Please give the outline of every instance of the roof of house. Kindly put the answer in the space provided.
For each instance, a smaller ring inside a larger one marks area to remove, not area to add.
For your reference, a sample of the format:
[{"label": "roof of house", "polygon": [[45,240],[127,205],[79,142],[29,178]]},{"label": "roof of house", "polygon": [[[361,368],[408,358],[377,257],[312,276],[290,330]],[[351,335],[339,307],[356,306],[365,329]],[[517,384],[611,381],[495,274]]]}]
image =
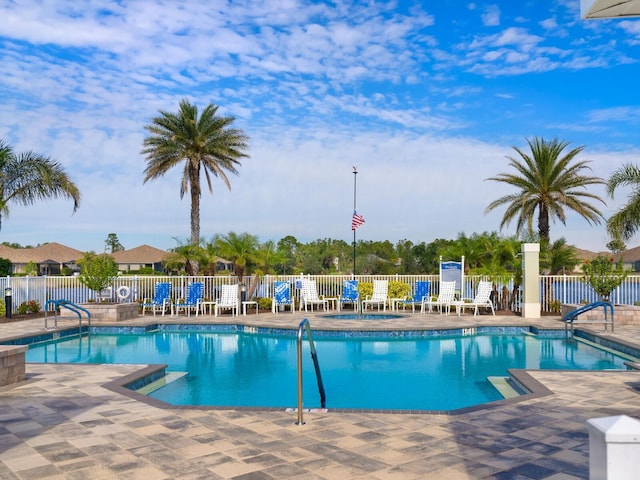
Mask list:
[{"label": "roof of house", "polygon": [[37,263],[66,263],[75,262],[83,258],[83,252],[61,244],[53,242],[42,245],[32,248],[15,248],[4,245],[0,245],[0,258],[4,258],[9,260],[15,264],[25,264],[31,261]]},{"label": "roof of house", "polygon": [[599,256],[610,258],[612,258],[616,261],[622,260],[626,263],[631,263],[640,261],[640,246],[638,246],[615,254],[608,251],[594,252],[573,247],[578,257],[582,260],[591,260]]},{"label": "roof of house", "polygon": [[131,249],[114,252],[111,255],[118,264],[130,264],[134,263],[141,264],[152,264],[159,263],[165,260],[168,252],[146,245],[142,245]]}]

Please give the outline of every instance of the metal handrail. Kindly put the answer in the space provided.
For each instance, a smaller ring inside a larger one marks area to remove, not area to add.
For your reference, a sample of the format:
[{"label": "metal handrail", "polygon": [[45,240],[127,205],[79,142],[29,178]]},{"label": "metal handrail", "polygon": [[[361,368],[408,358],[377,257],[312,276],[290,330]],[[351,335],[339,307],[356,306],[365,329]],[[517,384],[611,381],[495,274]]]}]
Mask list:
[{"label": "metal handrail", "polygon": [[321,374],[319,364],[310,326],[309,320],[306,318],[299,324],[297,336],[297,377],[298,399],[298,418],[297,425],[303,425],[303,386],[302,363],[302,345],[303,329],[306,329],[308,341],[309,341],[311,355],[314,365],[318,386],[322,408],[326,408],[326,396]]},{"label": "metal handrail", "polygon": [[[571,311],[566,314],[563,319],[565,324],[565,334],[567,331],[567,326],[571,324],[571,333],[573,334],[574,323],[579,315],[583,313],[599,307],[603,307],[604,315],[604,321],[600,323],[605,324],[605,331],[606,329],[606,325],[611,324],[611,331],[614,332],[614,307],[612,303],[607,301],[596,301],[588,304]],[[609,321],[607,314],[608,308],[611,313],[611,320]]]},{"label": "metal handrail", "polygon": [[79,319],[79,328],[83,327],[82,326],[82,312],[86,313],[88,322],[88,327],[91,328],[91,313],[86,309],[80,306],[68,301],[64,299],[59,299],[55,300],[49,300],[45,303],[44,312],[45,326],[45,330],[48,329],[47,318],[47,314],[50,305],[54,305],[54,328],[58,329],[57,328],[57,311],[61,308],[65,308],[77,314]]}]

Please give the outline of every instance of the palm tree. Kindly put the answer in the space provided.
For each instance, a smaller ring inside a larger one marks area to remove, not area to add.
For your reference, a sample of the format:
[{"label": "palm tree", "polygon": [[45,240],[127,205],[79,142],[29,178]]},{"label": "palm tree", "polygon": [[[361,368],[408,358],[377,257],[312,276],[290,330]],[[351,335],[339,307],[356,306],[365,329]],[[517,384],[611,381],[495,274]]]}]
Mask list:
[{"label": "palm tree", "polygon": [[627,164],[615,171],[607,183],[607,192],[613,199],[615,190],[621,186],[631,186],[632,192],[627,203],[607,221],[607,229],[610,236],[614,239],[621,239],[628,240],[637,232],[640,227],[640,168],[631,164]]},{"label": "palm tree", "polygon": [[516,169],[517,174],[503,173],[487,179],[504,183],[519,188],[517,192],[502,197],[490,203],[486,209],[485,213],[503,205],[507,207],[500,225],[501,229],[517,217],[516,235],[518,236],[525,226],[529,234],[533,233],[533,221],[536,210],[538,214],[537,219],[538,234],[541,242],[549,242],[549,219],[559,219],[564,226],[566,219],[565,209],[574,210],[591,224],[599,224],[602,217],[601,212],[587,200],[596,200],[605,203],[600,197],[587,191],[585,186],[605,183],[602,178],[583,175],[582,170],[589,169],[589,161],[572,161],[585,147],[577,147],[564,154],[563,151],[570,143],[554,139],[548,142],[543,139],[534,137],[533,141],[526,139],[531,151],[531,156],[514,146],[513,148],[521,158],[506,157],[510,160],[509,165]]},{"label": "palm tree", "polygon": [[248,266],[254,262],[257,249],[259,245],[258,237],[247,233],[237,234],[234,232],[230,232],[226,235],[216,235],[213,240],[215,247],[222,257],[233,262],[234,266],[234,271],[238,278],[238,282],[241,284]]},{"label": "palm tree", "polygon": [[[216,116],[218,106],[209,103],[198,116],[198,108],[184,99],[180,101],[178,114],[162,111],[144,128],[152,134],[144,139],[142,153],[146,155],[147,165],[145,169],[144,183],[162,176],[175,166],[182,165],[183,173],[180,191],[180,199],[189,189],[191,200],[190,225],[191,229],[191,245],[200,245],[200,217],[201,171],[204,172],[209,190],[213,194],[211,176],[219,177],[230,190],[230,182],[225,172],[238,173],[237,167],[241,165],[238,159],[249,156],[244,152],[248,147],[248,139],[240,129],[229,127],[236,118],[229,116]],[[193,268],[196,274],[199,267],[194,264]]]},{"label": "palm tree", "polygon": [[3,216],[9,217],[9,204],[13,202],[25,205],[31,205],[37,201],[62,197],[72,199],[74,203],[73,212],[77,210],[80,200],[80,193],[78,187],[72,182],[62,166],[50,158],[30,151],[18,154],[14,152],[11,146],[0,139],[0,228]]}]

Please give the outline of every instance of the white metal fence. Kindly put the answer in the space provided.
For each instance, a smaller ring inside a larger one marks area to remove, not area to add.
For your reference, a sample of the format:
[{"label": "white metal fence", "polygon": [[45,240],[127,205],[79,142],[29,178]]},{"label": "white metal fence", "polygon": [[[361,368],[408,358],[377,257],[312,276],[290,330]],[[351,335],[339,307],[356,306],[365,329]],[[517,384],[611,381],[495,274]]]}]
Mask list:
[{"label": "white metal fence", "polygon": [[[83,303],[95,297],[93,293],[74,276],[40,276],[36,277],[0,277],[0,293],[10,286],[12,295],[12,309],[15,313],[21,303],[36,300],[42,309],[48,300],[64,299],[74,303]],[[152,297],[156,282],[170,282],[172,286],[172,298],[185,298],[188,284],[197,281],[204,283],[204,297],[209,300],[218,299],[221,284],[238,284],[237,276],[126,276],[117,276],[111,289],[111,301],[139,301]],[[575,304],[600,300],[581,275],[556,275],[552,276],[540,276],[540,299],[542,311],[555,311],[559,303]],[[493,301],[498,308],[520,311],[520,290],[514,291],[513,277],[491,278],[480,276],[465,276],[461,295],[466,298],[473,298],[477,281],[489,279],[494,283]],[[290,281],[297,294],[297,280],[303,277],[298,275],[280,276],[267,275],[258,278],[257,285],[252,285],[253,277],[245,277],[242,282],[246,287],[247,294],[255,298],[272,298],[273,281]],[[371,282],[375,279],[383,279],[409,284],[413,291],[416,281],[431,281],[430,294],[437,295],[439,291],[439,275],[359,275],[355,278],[361,282]],[[612,292],[611,301],[617,304],[632,305],[640,301],[640,276],[628,276],[622,285]],[[304,275],[316,281],[319,294],[329,297],[340,297],[343,281],[354,278],[349,275]],[[128,292],[127,298],[119,298],[118,293]]]}]

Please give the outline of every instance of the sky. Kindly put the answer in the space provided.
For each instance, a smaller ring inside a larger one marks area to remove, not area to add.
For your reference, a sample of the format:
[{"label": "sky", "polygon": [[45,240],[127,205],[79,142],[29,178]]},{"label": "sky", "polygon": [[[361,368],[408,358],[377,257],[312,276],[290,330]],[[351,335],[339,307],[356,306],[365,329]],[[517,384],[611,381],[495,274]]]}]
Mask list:
[{"label": "sky", "polygon": [[[352,242],[351,218],[355,207],[366,221],[356,232],[357,240],[429,242],[486,232],[514,235],[515,222],[499,230],[504,209],[484,213],[489,202],[516,190],[488,179],[500,173],[515,173],[508,160],[534,136],[570,142],[569,148],[585,147],[577,159],[589,161],[590,174],[605,179],[626,163],[640,164],[640,105],[637,94],[640,65],[640,19],[581,20],[579,0],[468,2],[458,0],[317,2],[301,0],[176,1],[10,0],[0,3],[0,137],[18,152],[33,151],[58,160],[81,191],[81,204],[74,214],[71,200],[40,201],[29,207],[11,203],[0,228],[0,241],[27,245],[58,242],[80,250],[102,252],[110,232],[128,249],[145,244],[168,250],[190,237],[190,199],[180,197],[181,167],[161,178],[143,183],[146,160],[141,153],[146,125],[161,111],[177,113],[181,98],[203,108],[212,102],[249,137],[249,158],[242,159],[238,175],[230,175],[231,191],[218,178],[211,194],[204,187],[201,202],[201,235],[205,240],[231,232],[256,234],[261,242],[293,236],[302,243],[328,238]],[[587,250],[604,251],[608,242],[604,221],[596,226],[568,210],[566,225],[551,223],[551,237]],[[606,202],[597,205],[606,219],[624,204],[631,191],[619,190],[612,200],[600,185],[589,188]],[[636,236],[626,246],[640,245]]]}]

